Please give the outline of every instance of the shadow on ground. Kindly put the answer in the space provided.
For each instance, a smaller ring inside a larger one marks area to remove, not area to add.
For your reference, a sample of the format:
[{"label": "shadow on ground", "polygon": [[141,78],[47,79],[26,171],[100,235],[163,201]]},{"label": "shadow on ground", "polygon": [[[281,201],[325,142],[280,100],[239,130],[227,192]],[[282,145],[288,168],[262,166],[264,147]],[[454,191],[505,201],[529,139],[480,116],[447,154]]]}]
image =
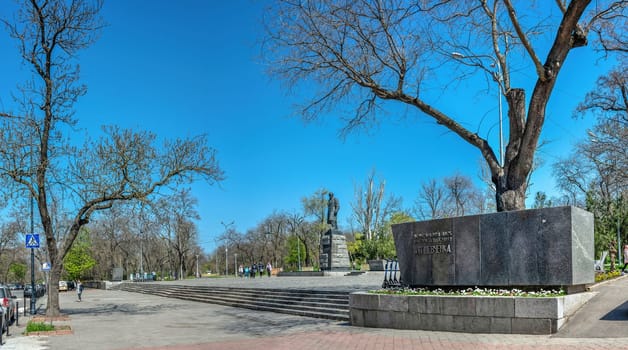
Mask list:
[{"label": "shadow on ground", "polygon": [[602,317],[601,320],[608,321],[628,321],[628,301],[625,302]]},{"label": "shadow on ground", "polygon": [[100,304],[96,307],[78,308],[66,307],[62,308],[62,314],[65,314],[69,316],[74,315],[102,315],[115,316],[116,314],[123,315],[147,315],[156,314],[164,311],[173,310],[174,313],[178,309],[176,305],[158,304],[139,306],[137,304],[127,303],[120,304],[112,303]]}]

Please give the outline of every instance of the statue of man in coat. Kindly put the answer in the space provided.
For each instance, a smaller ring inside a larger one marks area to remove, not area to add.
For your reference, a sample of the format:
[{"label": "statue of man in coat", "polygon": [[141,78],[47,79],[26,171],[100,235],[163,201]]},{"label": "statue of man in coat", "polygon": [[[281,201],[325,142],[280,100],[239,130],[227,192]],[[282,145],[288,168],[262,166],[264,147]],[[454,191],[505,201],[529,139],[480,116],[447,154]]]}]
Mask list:
[{"label": "statue of man in coat", "polygon": [[328,203],[327,219],[327,223],[334,229],[338,229],[337,222],[337,214],[339,210],[339,202],[332,192],[330,192],[328,196],[329,196]]}]

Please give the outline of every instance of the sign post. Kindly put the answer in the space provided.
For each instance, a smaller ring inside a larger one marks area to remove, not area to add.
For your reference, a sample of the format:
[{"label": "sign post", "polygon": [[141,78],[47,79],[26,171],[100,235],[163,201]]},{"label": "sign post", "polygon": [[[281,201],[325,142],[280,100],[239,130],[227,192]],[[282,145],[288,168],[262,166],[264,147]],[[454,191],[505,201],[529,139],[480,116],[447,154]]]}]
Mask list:
[{"label": "sign post", "polygon": [[40,246],[39,234],[31,233],[26,235],[25,243],[26,248],[31,248],[31,287],[30,310],[31,315],[36,313],[35,275],[34,250],[35,248],[39,248]]}]

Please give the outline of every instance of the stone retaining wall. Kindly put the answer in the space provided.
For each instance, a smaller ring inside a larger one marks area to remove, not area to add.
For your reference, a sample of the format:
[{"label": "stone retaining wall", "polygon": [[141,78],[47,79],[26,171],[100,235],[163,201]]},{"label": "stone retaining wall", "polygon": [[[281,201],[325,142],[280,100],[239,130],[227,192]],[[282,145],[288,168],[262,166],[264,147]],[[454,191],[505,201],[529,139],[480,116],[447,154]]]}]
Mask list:
[{"label": "stone retaining wall", "polygon": [[479,333],[552,334],[557,332],[571,315],[592,297],[596,294],[589,292],[549,298],[515,297],[444,296],[387,295],[364,292],[358,292],[350,294],[350,318],[352,326],[383,328]]}]

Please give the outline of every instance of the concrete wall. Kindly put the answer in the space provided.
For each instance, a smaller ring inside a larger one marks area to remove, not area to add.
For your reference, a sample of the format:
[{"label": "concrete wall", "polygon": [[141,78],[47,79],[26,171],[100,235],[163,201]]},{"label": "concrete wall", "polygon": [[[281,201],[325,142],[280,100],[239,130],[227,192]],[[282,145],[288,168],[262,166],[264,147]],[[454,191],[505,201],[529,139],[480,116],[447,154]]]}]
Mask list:
[{"label": "concrete wall", "polygon": [[551,298],[497,297],[462,296],[420,296],[375,294],[366,292],[357,292],[350,295],[350,317],[352,326],[383,328],[461,332],[472,333],[554,334],[566,322],[567,318],[596,294],[590,292]]},{"label": "concrete wall", "polygon": [[398,256],[402,282],[412,286],[580,286],[594,282],[593,259],[594,255],[593,236],[593,214],[575,207],[558,207],[531,210],[515,211],[442,219],[393,225],[393,233]]}]

